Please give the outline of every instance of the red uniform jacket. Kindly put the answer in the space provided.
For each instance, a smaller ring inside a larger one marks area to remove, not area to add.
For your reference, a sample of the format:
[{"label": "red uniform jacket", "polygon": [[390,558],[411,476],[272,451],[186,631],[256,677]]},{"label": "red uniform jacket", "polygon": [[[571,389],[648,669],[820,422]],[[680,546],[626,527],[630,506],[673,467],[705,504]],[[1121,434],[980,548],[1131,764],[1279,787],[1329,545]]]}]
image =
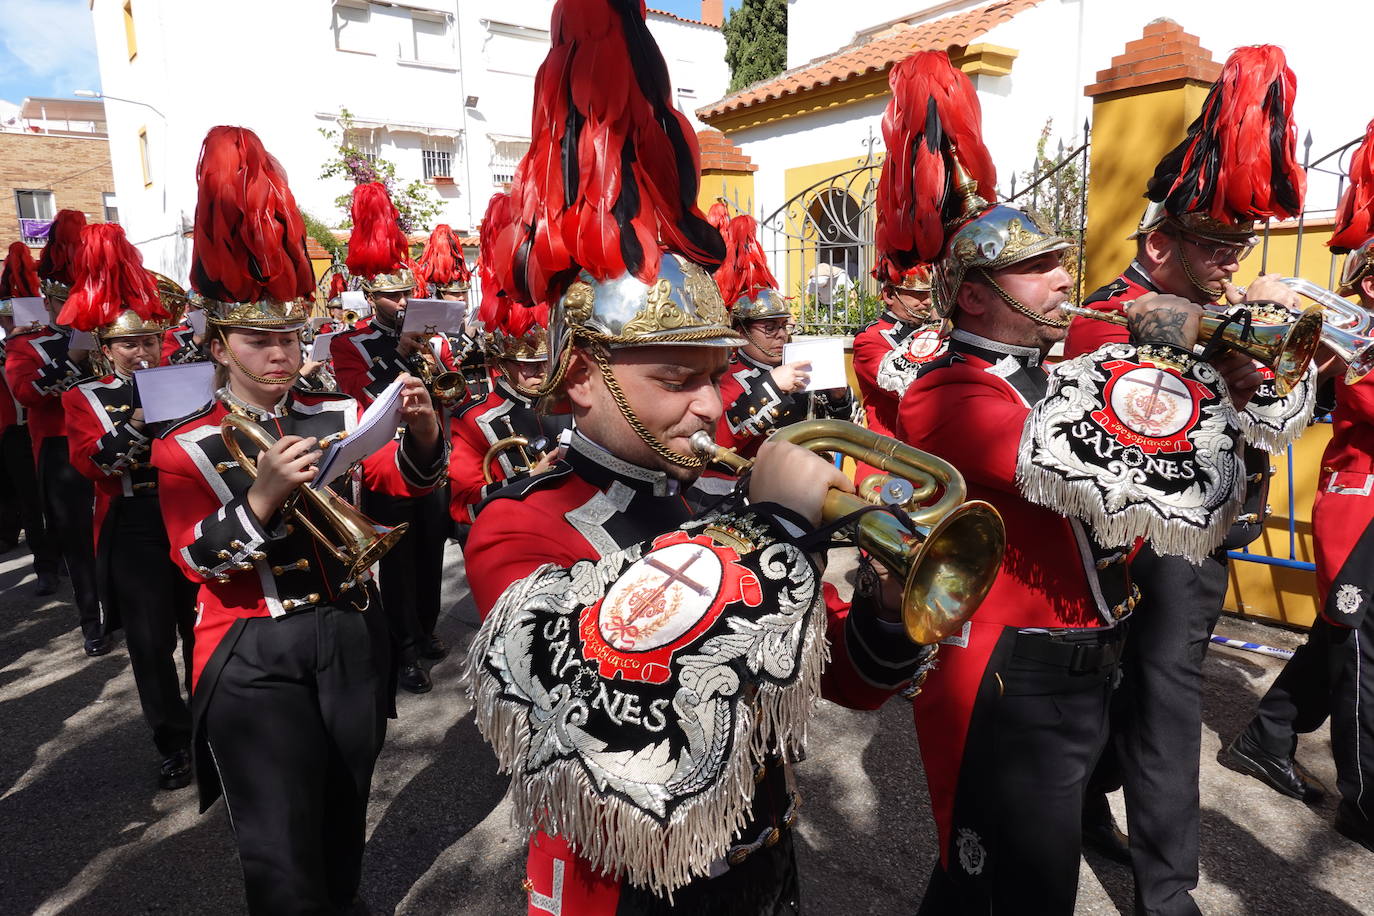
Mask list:
[{"label": "red uniform jacket", "polygon": [[35,459],[40,453],[42,442],[49,437],[65,435],[65,416],[61,400],[63,392],[78,379],[81,369],[68,359],[69,331],[45,326],[35,330],[18,332],[7,339],[5,374],[10,389],[19,404],[27,409]]},{"label": "red uniform jacket", "polygon": [[502,376],[497,380],[492,391],[483,398],[463,404],[450,420],[452,445],[449,468],[451,515],[458,524],[471,523],[475,507],[491,492],[527,475],[528,468],[517,469],[513,464],[511,451],[503,452],[493,466],[494,483],[487,485],[483,471],[483,461],[490,446],[498,441],[517,435],[525,437],[531,444],[526,450],[531,461],[537,461],[540,452],[547,452],[556,446],[559,434],[571,425],[569,418],[541,417],[535,407],[535,400],[518,391]]},{"label": "red uniform jacket", "polygon": [[[302,527],[280,513],[264,526],[249,511],[246,495],[252,479],[231,459],[221,437],[219,422],[229,411],[219,398],[201,411],[165,430],[153,444],[153,464],[159,474],[162,511],[170,539],[172,559],[187,577],[200,584],[193,677],[197,687],[221,642],[239,618],[278,616],[334,601],[360,583],[346,579],[344,567]],[[277,415],[258,420],[274,438],[289,434],[325,438],[353,429],[361,412],[358,403],[339,393],[292,390]],[[363,461],[362,478],[368,488],[400,497],[422,495],[441,479],[448,460],[445,449],[432,467],[418,467],[403,437]],[[347,474],[332,485],[338,490],[347,488]],[[247,455],[254,457],[257,449],[245,443]],[[318,528],[330,530],[322,520],[314,519]]]},{"label": "red uniform jacket", "polygon": [[188,322],[184,321],[178,325],[164,331],[161,350],[162,365],[194,361],[202,358],[194,341],[195,330]]},{"label": "red uniform jacket", "polygon": [[[997,509],[1006,525],[1006,551],[999,576],[962,635],[945,640],[937,663],[914,704],[919,734],[939,738],[920,742],[937,823],[944,832],[950,823],[970,717],[990,654],[1004,628],[1087,628],[1113,624],[1129,591],[1124,552],[1102,550],[1080,524],[1023,498],[1015,481],[1020,436],[1033,406],[1045,397],[1047,378],[1038,350],[999,344],[956,329],[945,356],[927,365],[908,391],[899,412],[898,433],[901,440],[943,458],[958,468],[967,482],[969,499],[984,499]],[[940,848],[949,848],[947,835]]]},{"label": "red uniform jacket", "polygon": [[135,407],[132,382],[111,374],[100,380],[85,383],[67,391],[61,398],[65,410],[69,457],[74,468],[95,483],[96,501],[93,527],[98,545],[104,520],[113,498],[155,493],[157,476],[150,463],[151,437],[128,423]]},{"label": "red uniform jacket", "polygon": [[[565,458],[551,470],[504,489],[483,507],[464,549],[470,587],[479,613],[485,618],[507,588],[547,563],[567,568],[580,560],[598,558],[668,532],[689,519],[691,512],[676,483],[664,474],[623,462],[574,431]],[[827,596],[831,661],[821,685],[826,698],[856,708],[875,708],[912,676],[916,664],[914,647],[867,615],[851,615],[831,591]],[[529,872],[536,893],[548,895],[553,887],[567,913],[614,913],[620,889],[616,881],[594,873],[573,855],[562,840],[539,832],[531,844]],[[554,859],[573,862],[572,874],[555,886]]]},{"label": "red uniform jacket", "polygon": [[853,342],[853,368],[863,405],[867,428],[886,436],[894,436],[900,400],[924,363],[938,357],[945,350],[945,342],[940,334],[938,325],[907,322],[899,319],[889,311],[857,332]]},{"label": "red uniform jacket", "polygon": [[1332,437],[1324,451],[1312,515],[1319,607],[1327,621],[1342,627],[1357,627],[1368,612],[1371,590],[1374,586],[1374,479],[1374,380],[1367,378],[1352,386],[1338,380],[1336,408],[1332,416]]},{"label": "red uniform jacket", "polygon": [[3,370],[6,361],[5,354],[5,341],[0,340],[0,435],[11,426],[25,422],[24,409],[13,396]]},{"label": "red uniform jacket", "polygon": [[[407,364],[398,354],[399,332],[380,323],[373,323],[342,332],[331,340],[330,351],[334,374],[339,390],[366,406],[385,390],[401,373],[410,371]],[[432,350],[445,370],[457,371],[447,339],[436,335],[430,340]]]}]

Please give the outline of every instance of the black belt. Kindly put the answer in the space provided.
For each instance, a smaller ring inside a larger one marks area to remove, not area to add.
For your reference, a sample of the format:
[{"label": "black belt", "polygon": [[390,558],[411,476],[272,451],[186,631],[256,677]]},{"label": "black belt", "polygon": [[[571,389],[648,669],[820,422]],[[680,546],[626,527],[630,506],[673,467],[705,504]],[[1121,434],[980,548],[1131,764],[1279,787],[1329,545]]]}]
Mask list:
[{"label": "black belt", "polygon": [[1125,644],[1124,630],[1120,627],[1086,629],[1063,632],[1036,633],[1018,632],[1013,655],[1066,669],[1072,673],[1094,672],[1114,666],[1119,660]]}]

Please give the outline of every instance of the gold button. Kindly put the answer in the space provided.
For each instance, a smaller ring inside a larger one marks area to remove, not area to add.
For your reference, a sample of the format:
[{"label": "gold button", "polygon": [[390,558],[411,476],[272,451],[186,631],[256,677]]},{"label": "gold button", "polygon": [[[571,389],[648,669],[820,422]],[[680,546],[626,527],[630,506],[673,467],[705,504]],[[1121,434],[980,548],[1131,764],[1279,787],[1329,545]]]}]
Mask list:
[{"label": "gold button", "polygon": [[770,847],[775,845],[779,842],[781,834],[780,830],[775,826],[769,833],[764,842],[764,847]]},{"label": "gold button", "polygon": [[737,866],[741,864],[749,857],[751,850],[746,847],[741,847],[730,852],[728,856],[728,861],[730,865]]}]

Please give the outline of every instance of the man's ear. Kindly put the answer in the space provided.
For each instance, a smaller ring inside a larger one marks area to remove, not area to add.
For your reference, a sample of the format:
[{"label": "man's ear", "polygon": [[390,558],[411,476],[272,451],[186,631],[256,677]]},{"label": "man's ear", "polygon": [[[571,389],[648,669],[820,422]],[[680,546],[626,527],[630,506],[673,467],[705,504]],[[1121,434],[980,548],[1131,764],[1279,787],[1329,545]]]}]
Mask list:
[{"label": "man's ear", "polygon": [[1168,257],[1174,246],[1174,240],[1163,231],[1157,229],[1148,232],[1141,242],[1138,253],[1148,262],[1148,266],[1153,266],[1163,263]]},{"label": "man's ear", "polygon": [[956,308],[969,315],[976,316],[983,316],[988,312],[987,289],[984,285],[967,279],[959,286],[956,297]]},{"label": "man's ear", "polygon": [[563,389],[574,406],[585,410],[593,406],[596,385],[601,384],[598,368],[591,357],[582,348],[574,348],[571,352],[568,367],[564,377]]}]

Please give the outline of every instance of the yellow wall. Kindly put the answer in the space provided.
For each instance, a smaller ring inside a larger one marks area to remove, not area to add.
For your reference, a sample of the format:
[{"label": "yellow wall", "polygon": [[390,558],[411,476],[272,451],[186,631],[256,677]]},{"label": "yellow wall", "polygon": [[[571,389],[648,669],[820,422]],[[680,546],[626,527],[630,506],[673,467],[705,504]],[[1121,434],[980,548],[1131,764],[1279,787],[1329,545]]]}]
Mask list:
[{"label": "yellow wall", "polygon": [[699,191],[698,204],[705,213],[718,198],[723,198],[739,211],[759,218],[761,214],[754,212],[754,174],[750,172],[742,172],[713,169],[703,169]]}]

